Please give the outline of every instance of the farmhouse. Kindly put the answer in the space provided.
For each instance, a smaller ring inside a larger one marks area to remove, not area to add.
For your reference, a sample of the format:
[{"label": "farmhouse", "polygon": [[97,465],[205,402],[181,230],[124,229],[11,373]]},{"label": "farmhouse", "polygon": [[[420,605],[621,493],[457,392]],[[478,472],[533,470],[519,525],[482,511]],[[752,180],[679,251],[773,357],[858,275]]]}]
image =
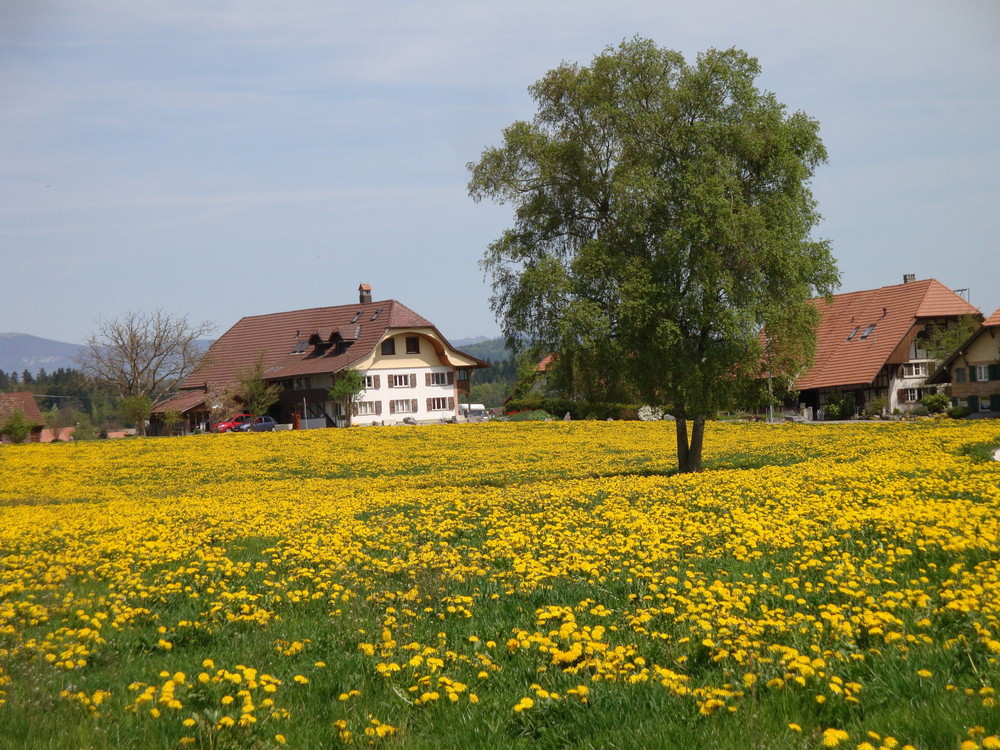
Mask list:
[{"label": "farmhouse", "polygon": [[31,392],[15,392],[13,393],[0,393],[0,424],[4,423],[15,411],[20,411],[30,426],[28,438],[29,442],[40,442],[44,423],[41,413]]},{"label": "farmhouse", "polygon": [[352,407],[351,424],[389,424],[406,421],[429,422],[456,418],[460,400],[468,401],[472,370],[490,365],[451,346],[433,324],[396,300],[371,301],[371,286],[361,284],[358,303],[246,317],[240,320],[211,346],[199,368],[181,382],[179,394],[153,407],[154,420],[172,412],[183,414],[185,430],[209,428],[213,401],[218,399],[260,360],[266,381],[281,385],[280,401],[269,412],[280,423],[298,422],[305,428],[347,425],[348,418],[342,403],[332,401],[327,393],[338,373],[354,369],[364,378],[364,389]]},{"label": "farmhouse", "polygon": [[964,406],[969,408],[973,414],[996,417],[1000,410],[1000,309],[998,309],[956,350],[928,380],[930,384],[951,384],[950,392],[953,406]]},{"label": "farmhouse", "polygon": [[792,387],[800,392],[799,400],[815,413],[833,401],[846,401],[849,414],[864,408],[877,398],[885,398],[889,410],[909,410],[918,404],[922,396],[937,389],[927,383],[935,362],[921,345],[936,327],[953,327],[962,315],[982,315],[975,307],[935,279],[916,280],[912,275],[906,275],[902,284],[836,295],[828,305],[822,298],[815,301],[822,313],[813,365],[796,379]]}]

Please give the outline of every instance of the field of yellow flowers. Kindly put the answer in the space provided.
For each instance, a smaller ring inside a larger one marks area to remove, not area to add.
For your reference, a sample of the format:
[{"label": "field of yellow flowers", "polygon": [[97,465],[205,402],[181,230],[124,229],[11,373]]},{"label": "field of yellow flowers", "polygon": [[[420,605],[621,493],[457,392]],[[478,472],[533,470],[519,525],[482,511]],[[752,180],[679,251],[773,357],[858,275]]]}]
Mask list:
[{"label": "field of yellow flowers", "polygon": [[709,425],[705,473],[675,476],[670,424],[589,422],[453,425],[107,441],[0,447],[0,747],[115,748],[547,747],[644,748],[1000,748],[1000,463],[981,459],[984,447],[1000,445],[1000,423],[943,421],[911,424],[803,425]]}]

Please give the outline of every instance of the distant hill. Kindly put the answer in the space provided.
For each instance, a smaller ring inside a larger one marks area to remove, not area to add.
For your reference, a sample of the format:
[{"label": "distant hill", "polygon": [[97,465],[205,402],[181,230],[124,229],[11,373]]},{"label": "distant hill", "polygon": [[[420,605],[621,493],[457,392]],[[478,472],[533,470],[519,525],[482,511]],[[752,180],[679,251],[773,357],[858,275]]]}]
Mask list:
[{"label": "distant hill", "polygon": [[462,351],[478,358],[495,362],[510,359],[511,355],[505,346],[503,337],[489,339],[481,336],[472,338],[457,340],[451,343]]},{"label": "distant hill", "polygon": [[73,357],[84,346],[18,333],[0,333],[0,370],[7,372],[15,372],[20,375],[25,369],[34,375],[43,369],[50,373],[60,368],[76,368]]}]

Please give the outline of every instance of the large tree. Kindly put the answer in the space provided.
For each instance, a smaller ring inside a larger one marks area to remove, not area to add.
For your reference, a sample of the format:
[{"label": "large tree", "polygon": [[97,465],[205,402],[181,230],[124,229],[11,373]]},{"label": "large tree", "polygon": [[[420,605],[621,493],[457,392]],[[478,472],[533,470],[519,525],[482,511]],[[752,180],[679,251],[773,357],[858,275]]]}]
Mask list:
[{"label": "large tree", "polygon": [[477,163],[470,163],[470,196],[514,206],[514,225],[489,246],[481,264],[492,279],[491,303],[510,346],[529,340],[542,349],[561,353],[556,359],[596,369],[607,383],[629,383],[647,403],[669,405],[675,415],[679,470],[701,470],[704,422],[764,375],[788,380],[810,359],[818,315],[809,297],[833,292],[839,278],[827,242],[810,238],[819,217],[809,185],[814,170],[826,157],[817,122],[800,112],[788,113],[771,93],[757,89],[758,61],[739,50],[708,50],[688,65],[680,54],[637,37],[602,53],[587,67],[564,63],[530,87],[538,109],[532,122],[516,122],[503,131],[503,145],[486,149]]},{"label": "large tree", "polygon": [[87,339],[85,348],[76,360],[83,372],[108,385],[122,397],[147,396],[154,403],[178,381],[191,372],[201,360],[204,348],[200,341],[215,329],[212,323],[190,324],[185,316],[175,317],[160,310],[149,312],[129,312],[117,319],[100,321],[98,332]]}]

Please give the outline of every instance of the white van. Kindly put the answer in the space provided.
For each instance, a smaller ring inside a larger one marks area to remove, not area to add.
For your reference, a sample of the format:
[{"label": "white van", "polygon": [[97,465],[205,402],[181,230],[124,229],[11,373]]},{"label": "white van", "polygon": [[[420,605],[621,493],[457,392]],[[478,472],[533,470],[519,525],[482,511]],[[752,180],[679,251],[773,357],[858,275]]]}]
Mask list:
[{"label": "white van", "polygon": [[459,404],[459,415],[469,421],[483,421],[489,419],[489,415],[484,404]]}]

